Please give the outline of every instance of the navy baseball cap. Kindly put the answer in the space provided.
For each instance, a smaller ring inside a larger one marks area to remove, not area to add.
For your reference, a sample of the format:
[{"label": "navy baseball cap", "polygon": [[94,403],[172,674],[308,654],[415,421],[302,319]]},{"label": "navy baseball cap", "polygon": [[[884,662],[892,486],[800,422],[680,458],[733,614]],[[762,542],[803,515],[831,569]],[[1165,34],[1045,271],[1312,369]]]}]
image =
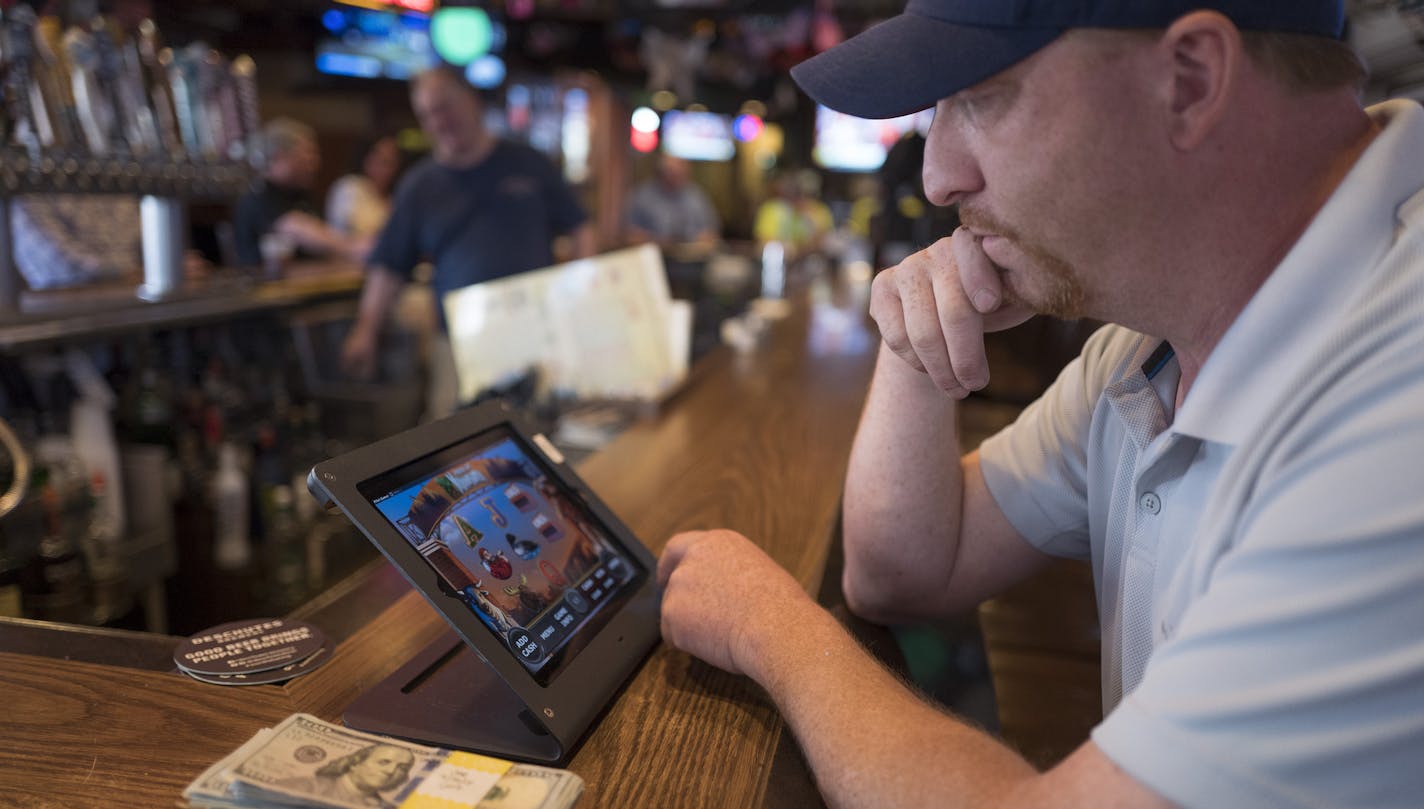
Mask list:
[{"label": "navy baseball cap", "polygon": [[1069,28],[1164,28],[1184,14],[1199,9],[1218,10],[1243,30],[1263,30],[1317,35],[1339,39],[1344,26],[1344,0],[1002,0],[910,0],[904,12],[792,68],[792,77],[816,101],[835,110],[863,118],[889,118],[922,110],[1017,63],[1048,44]]}]

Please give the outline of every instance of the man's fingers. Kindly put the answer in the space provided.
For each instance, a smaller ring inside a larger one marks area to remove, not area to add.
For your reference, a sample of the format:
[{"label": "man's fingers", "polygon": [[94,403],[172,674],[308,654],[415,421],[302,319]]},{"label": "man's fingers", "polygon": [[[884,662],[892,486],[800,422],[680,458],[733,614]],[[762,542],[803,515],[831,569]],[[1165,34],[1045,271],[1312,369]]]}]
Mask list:
[{"label": "man's fingers", "polygon": [[883,341],[888,348],[913,368],[922,372],[926,370],[910,345],[906,327],[904,303],[896,283],[899,279],[900,267],[885,269],[873,281],[869,313],[876,322]]},{"label": "man's fingers", "polygon": [[980,241],[962,227],[954,233],[953,250],[964,288],[978,312],[983,316],[983,329],[985,333],[1004,330],[1019,325],[1032,316],[1033,312],[1024,305],[1009,303],[1006,299],[1002,276],[983,250]]},{"label": "man's fingers", "polygon": [[961,227],[953,233],[951,249],[959,272],[960,282],[966,296],[979,314],[988,314],[995,311],[1003,301],[1002,281],[992,263],[984,253],[977,239],[965,228]]},{"label": "man's fingers", "polygon": [[983,387],[988,381],[988,365],[983,344],[983,317],[968,299],[956,278],[946,275],[937,279],[935,286],[939,303],[937,326],[941,333],[952,385],[940,384],[941,388],[956,398],[962,398],[972,391]]},{"label": "man's fingers", "polygon": [[[970,299],[963,282],[962,269],[953,246],[955,239],[941,239],[924,252],[930,262],[930,278],[935,302],[934,320],[931,325],[940,340],[939,350],[943,355],[943,366],[939,374],[933,375],[938,386],[953,398],[962,398],[987,382],[988,370],[982,351],[983,317]],[[956,237],[968,234],[961,229]]]},{"label": "man's fingers", "polygon": [[680,562],[694,536],[692,533],[685,532],[673,536],[666,544],[658,560],[657,569],[657,578],[659,585],[665,587],[673,571]]},{"label": "man's fingers", "polygon": [[952,395],[957,395],[961,388],[949,351],[943,324],[941,308],[944,302],[932,292],[927,296],[931,303],[927,311],[907,313],[907,332],[909,345],[927,373],[938,387]]},{"label": "man's fingers", "polygon": [[949,395],[959,399],[987,385],[990,373],[983,338],[986,331],[1003,329],[1021,322],[1029,315],[1022,307],[1005,305],[1004,281],[975,236],[962,227],[952,237],[941,240],[878,275],[872,288],[871,314],[880,327],[886,346],[911,366],[928,374],[936,385]]}]

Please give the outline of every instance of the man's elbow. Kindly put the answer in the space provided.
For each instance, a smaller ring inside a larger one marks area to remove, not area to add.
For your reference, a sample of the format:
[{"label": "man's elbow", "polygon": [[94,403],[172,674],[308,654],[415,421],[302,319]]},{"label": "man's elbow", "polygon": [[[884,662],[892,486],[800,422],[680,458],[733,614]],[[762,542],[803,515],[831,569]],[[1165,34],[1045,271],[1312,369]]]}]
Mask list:
[{"label": "man's elbow", "polygon": [[967,594],[954,592],[952,569],[949,565],[922,557],[915,564],[901,565],[905,560],[895,552],[885,553],[853,554],[849,548],[841,580],[841,590],[848,609],[862,619],[881,625],[895,625],[936,619],[976,605],[962,601]]},{"label": "man's elbow", "polygon": [[848,609],[855,615],[874,624],[887,625],[902,623],[906,620],[904,597],[893,588],[885,586],[883,581],[848,566],[842,574],[842,593]]}]

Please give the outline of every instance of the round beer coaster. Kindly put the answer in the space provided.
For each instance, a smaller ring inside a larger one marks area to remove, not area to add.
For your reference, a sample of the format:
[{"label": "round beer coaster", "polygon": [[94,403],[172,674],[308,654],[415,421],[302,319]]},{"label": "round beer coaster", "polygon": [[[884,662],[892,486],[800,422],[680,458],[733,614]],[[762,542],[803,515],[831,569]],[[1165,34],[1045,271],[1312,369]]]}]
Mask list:
[{"label": "round beer coaster", "polygon": [[209,677],[239,674],[249,674],[276,669],[305,660],[326,644],[324,634],[314,626],[304,622],[278,618],[268,618],[227,623],[203,631],[191,637],[176,648],[173,657],[178,667],[187,673]]},{"label": "round beer coaster", "polygon": [[205,675],[183,670],[190,677],[204,683],[233,686],[273,684],[297,677],[314,669],[326,661],[328,657],[325,646],[303,660],[291,663],[282,667],[253,673],[218,675]]}]

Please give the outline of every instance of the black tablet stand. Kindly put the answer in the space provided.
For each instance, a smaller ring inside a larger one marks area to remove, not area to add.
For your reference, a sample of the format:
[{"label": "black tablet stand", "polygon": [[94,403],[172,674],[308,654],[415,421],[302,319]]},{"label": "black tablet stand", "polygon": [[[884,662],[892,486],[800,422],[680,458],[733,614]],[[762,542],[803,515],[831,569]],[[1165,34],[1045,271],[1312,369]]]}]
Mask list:
[{"label": "black tablet stand", "polygon": [[455,633],[448,631],[403,666],[357,698],[344,713],[343,720],[350,728],[395,736],[417,742],[543,764],[558,764],[565,753],[559,741],[545,729],[516,693]]}]

